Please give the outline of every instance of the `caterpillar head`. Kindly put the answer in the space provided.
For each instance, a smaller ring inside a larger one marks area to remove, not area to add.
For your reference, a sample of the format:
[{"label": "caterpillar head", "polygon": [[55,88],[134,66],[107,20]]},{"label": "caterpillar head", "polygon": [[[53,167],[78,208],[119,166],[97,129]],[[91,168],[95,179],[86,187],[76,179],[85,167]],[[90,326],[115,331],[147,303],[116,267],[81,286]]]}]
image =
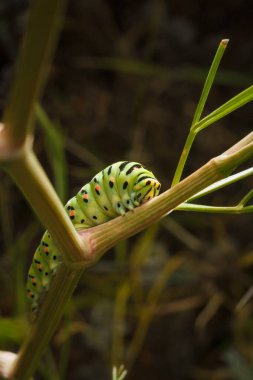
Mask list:
[{"label": "caterpillar head", "polygon": [[158,180],[154,177],[152,173],[150,171],[150,176],[144,176],[146,177],[141,176],[137,179],[133,187],[133,190],[131,196],[132,202],[133,202],[135,206],[137,206],[144,203],[158,195],[161,186]]}]

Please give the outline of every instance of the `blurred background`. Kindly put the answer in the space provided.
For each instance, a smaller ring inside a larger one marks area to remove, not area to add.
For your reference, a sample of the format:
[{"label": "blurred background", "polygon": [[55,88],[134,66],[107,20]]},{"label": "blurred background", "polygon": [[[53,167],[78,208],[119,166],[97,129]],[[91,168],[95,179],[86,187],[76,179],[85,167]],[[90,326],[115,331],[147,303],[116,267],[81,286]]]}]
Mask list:
[{"label": "blurred background", "polygon": [[[144,0],[137,1],[93,0],[70,0],[58,47],[52,64],[38,116],[35,140],[35,151],[64,203],[101,169],[113,162],[123,160],[139,161],[153,171],[161,182],[163,191],[169,187],[209,68],[220,39],[231,38],[204,112],[209,113],[252,83],[253,71],[252,1],[234,0],[227,2]],[[112,365],[126,365],[129,380],[248,380],[253,379],[253,299],[242,305],[241,299],[251,289],[253,266],[252,215],[220,215],[174,212],[171,216],[141,234],[119,244],[83,276],[46,354],[36,379],[110,379]],[[0,173],[0,337],[1,349],[17,351],[27,331],[26,317],[28,313],[24,288],[28,267],[42,233],[43,229],[18,190],[4,173]],[[191,173],[214,156],[219,154],[252,130],[252,105],[248,104],[201,133],[194,144],[184,175]],[[26,23],[30,3],[26,0],[2,0],[0,4],[0,107],[2,113]],[[235,205],[252,187],[252,177],[211,195],[202,202],[214,205]]]}]

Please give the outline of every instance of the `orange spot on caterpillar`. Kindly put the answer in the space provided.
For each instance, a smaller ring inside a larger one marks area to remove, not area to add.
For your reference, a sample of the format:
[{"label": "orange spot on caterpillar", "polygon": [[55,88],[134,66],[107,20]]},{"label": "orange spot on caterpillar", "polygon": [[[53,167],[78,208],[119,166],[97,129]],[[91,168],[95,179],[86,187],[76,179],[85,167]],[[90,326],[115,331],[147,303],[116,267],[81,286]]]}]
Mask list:
[{"label": "orange spot on caterpillar", "polygon": [[48,247],[44,247],[43,249],[45,253],[49,253],[49,248]]},{"label": "orange spot on caterpillar", "polygon": [[114,182],[115,181],[114,177],[110,177],[109,181]]},{"label": "orange spot on caterpillar", "polygon": [[69,213],[70,216],[75,216],[75,210],[71,210]]},{"label": "orange spot on caterpillar", "polygon": [[44,269],[43,268],[43,266],[40,262],[40,264],[37,264],[37,268],[40,270]]},{"label": "orange spot on caterpillar", "polygon": [[101,189],[99,185],[96,185],[95,188],[95,190],[100,191],[100,189]]},{"label": "orange spot on caterpillar", "polygon": [[84,194],[83,197],[83,199],[88,199],[89,197],[89,195],[88,194]]},{"label": "orange spot on caterpillar", "polygon": [[142,188],[138,185],[137,184],[134,188],[136,191],[137,189],[137,191],[141,189]]}]

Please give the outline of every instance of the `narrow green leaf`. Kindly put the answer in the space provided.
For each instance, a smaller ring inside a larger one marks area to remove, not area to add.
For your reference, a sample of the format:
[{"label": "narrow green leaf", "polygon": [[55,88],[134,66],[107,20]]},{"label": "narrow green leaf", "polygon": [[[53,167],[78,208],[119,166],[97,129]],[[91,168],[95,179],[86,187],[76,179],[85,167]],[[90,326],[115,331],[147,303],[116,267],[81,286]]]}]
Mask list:
[{"label": "narrow green leaf", "polygon": [[215,122],[220,119],[253,100],[253,86],[250,86],[245,90],[240,93],[228,101],[208,115],[200,121],[194,126],[194,131],[197,133]]},{"label": "narrow green leaf", "polygon": [[218,69],[219,65],[229,41],[228,39],[223,39],[220,43],[214,58],[206,79],[203,90],[202,91],[199,102],[196,109],[193,119],[191,128],[193,129],[195,128],[195,124],[199,121],[208,96],[211,88]]},{"label": "narrow green leaf", "polygon": [[196,123],[199,121],[208,96],[219,66],[221,60],[224,53],[229,40],[225,39],[220,42],[220,43],[207,76],[200,98],[200,99],[195,112],[190,130],[178,163],[172,182],[172,186],[176,185],[180,180],[192,145],[195,139],[196,135]]}]

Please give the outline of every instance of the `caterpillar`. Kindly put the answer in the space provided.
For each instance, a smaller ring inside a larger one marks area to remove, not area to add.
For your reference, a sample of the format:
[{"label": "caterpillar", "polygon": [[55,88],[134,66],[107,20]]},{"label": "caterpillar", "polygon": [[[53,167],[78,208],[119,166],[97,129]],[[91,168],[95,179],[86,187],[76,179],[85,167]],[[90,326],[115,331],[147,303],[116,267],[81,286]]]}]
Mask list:
[{"label": "caterpillar", "polygon": [[[89,228],[106,222],[135,208],[158,195],[161,185],[152,173],[137,162],[120,161],[109,166],[95,175],[89,183],[83,186],[77,194],[66,203],[65,209],[75,228],[80,229]],[[28,298],[31,302],[31,308],[33,312],[37,311],[43,297],[46,292],[49,288],[51,281],[57,270],[61,262],[61,255],[48,231],[46,231],[43,236],[40,243],[35,252],[33,260],[29,270],[26,289]]]}]

